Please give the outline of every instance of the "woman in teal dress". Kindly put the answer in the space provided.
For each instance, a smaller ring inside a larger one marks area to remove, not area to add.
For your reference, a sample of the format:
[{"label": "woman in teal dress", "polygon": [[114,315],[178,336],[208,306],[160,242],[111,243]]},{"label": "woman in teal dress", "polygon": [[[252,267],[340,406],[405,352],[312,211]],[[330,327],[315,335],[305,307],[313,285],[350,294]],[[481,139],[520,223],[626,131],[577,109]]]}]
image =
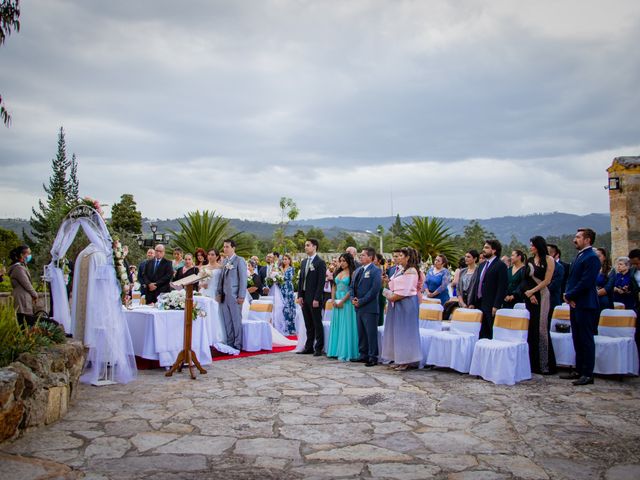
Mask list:
[{"label": "woman in teal dress", "polygon": [[357,323],[355,309],[350,300],[349,287],[355,268],[353,257],[348,252],[339,256],[339,267],[334,274],[334,284],[332,288],[332,301],[333,305],[331,325],[327,350],[327,357],[337,358],[343,361],[359,358]]}]

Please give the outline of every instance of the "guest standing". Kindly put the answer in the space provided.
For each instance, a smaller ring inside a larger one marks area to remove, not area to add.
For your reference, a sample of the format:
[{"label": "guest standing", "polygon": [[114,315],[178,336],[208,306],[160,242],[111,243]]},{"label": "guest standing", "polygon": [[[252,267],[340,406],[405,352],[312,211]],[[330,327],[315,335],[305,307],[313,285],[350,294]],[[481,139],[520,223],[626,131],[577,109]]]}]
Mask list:
[{"label": "guest standing", "polygon": [[530,313],[528,335],[529,353],[532,372],[546,375],[556,373],[556,363],[550,336],[549,320],[550,316],[550,293],[548,287],[551,281],[555,267],[555,262],[548,252],[545,239],[540,236],[535,236],[530,239],[530,251],[532,255],[528,262],[524,271],[524,279],[523,284],[526,289],[524,293],[526,306]]},{"label": "guest standing", "polygon": [[184,256],[183,250],[182,249],[177,247],[177,248],[173,249],[173,255],[172,266],[175,273],[185,265]]},{"label": "guest standing", "polygon": [[[379,309],[378,316],[378,326],[382,326],[384,323],[384,314],[386,303],[386,298],[383,294],[383,287],[381,281],[380,293],[379,291],[378,300]],[[385,260],[384,256],[380,253],[376,253],[376,258],[374,261],[374,265],[381,270],[381,279],[384,279],[385,274],[386,270]]]},{"label": "guest standing", "polygon": [[631,265],[629,257],[623,256],[616,259],[616,270],[614,283],[613,296],[614,302],[619,302],[624,304],[625,309],[635,310],[638,293],[638,286],[635,281],[635,279],[632,275],[630,269]]},{"label": "guest standing", "polygon": [[360,257],[362,266],[356,268],[350,288],[351,301],[355,309],[357,321],[358,348],[359,354],[357,361],[364,362],[366,367],[370,367],[378,364],[379,351],[378,346],[378,316],[379,310],[378,297],[382,282],[380,269],[373,265],[373,261],[376,255],[375,249],[369,247],[362,250]]},{"label": "guest standing", "polygon": [[397,251],[397,267],[393,276],[390,280],[385,295],[389,302],[387,314],[385,321],[381,356],[384,363],[394,362],[393,369],[403,371],[420,362],[422,357],[420,341],[419,324],[419,300],[417,294],[420,280],[417,257],[409,248],[403,248]]},{"label": "guest standing", "polygon": [[[175,281],[185,278],[192,275],[196,275],[199,273],[199,269],[194,265],[193,256],[189,253],[184,256],[184,265],[175,272],[173,279]],[[199,285],[200,284],[196,283],[193,285],[194,291],[199,291]]]},{"label": "guest standing", "polygon": [[596,254],[601,263],[601,267],[597,277],[596,283],[599,306],[599,310],[608,309],[613,308],[613,292],[615,280],[615,270],[612,269],[611,261],[606,249],[600,247],[596,249]]},{"label": "guest standing", "polygon": [[522,288],[522,284],[524,279],[524,272],[523,268],[527,258],[521,250],[514,250],[511,254],[511,267],[508,268],[507,273],[507,287],[506,294],[503,305],[503,308],[513,308],[516,303],[520,303],[524,301],[524,297]]},{"label": "guest standing", "polygon": [[252,286],[247,285],[247,291],[253,300],[258,300],[262,291],[262,282],[260,276],[256,271],[257,267],[257,263],[253,260],[247,261],[248,275],[248,279],[251,279]]},{"label": "guest standing", "polygon": [[503,303],[507,286],[507,268],[505,264],[499,260],[502,249],[501,243],[495,239],[490,239],[485,242],[481,258],[484,258],[476,272],[474,280],[474,287],[469,296],[469,308],[479,308],[483,313],[483,318],[480,333],[480,338],[492,338],[493,321],[496,313]]},{"label": "guest standing", "polygon": [[286,327],[288,334],[294,334],[296,331],[295,320],[296,316],[295,299],[295,294],[293,280],[295,276],[295,272],[291,256],[285,253],[282,257],[282,266],[284,281],[280,288],[283,299],[283,313]]},{"label": "guest standing", "polygon": [[195,264],[198,268],[202,268],[206,265],[207,261],[207,252],[202,248],[197,248],[195,252]]},{"label": "guest standing", "polygon": [[560,264],[563,268],[563,275],[561,285],[561,291],[563,295],[565,293],[567,280],[569,275],[570,264],[561,260],[561,250],[557,245],[553,244],[548,244],[549,253],[554,259],[556,265]]},{"label": "guest standing", "polygon": [[448,268],[448,262],[446,256],[442,254],[440,254],[435,257],[434,264],[428,271],[424,285],[427,297],[441,300],[440,301],[443,306],[450,299],[448,288],[450,281],[450,274]]},{"label": "guest standing", "polygon": [[355,269],[353,258],[348,252],[340,255],[338,268],[334,273],[334,283],[332,287],[332,301],[333,305],[331,325],[327,348],[327,357],[337,358],[343,361],[359,359],[359,343],[358,328],[355,309],[351,301],[350,289]]},{"label": "guest standing", "polygon": [[593,372],[595,361],[595,350],[594,335],[596,335],[599,315],[599,306],[596,288],[596,281],[601,265],[592,247],[596,234],[591,228],[580,228],[574,238],[574,243],[579,252],[571,267],[564,299],[570,306],[571,331],[576,355],[576,371],[559,377],[565,379],[574,379],[573,385],[579,386],[594,383]]},{"label": "guest standing", "polygon": [[34,305],[38,298],[38,294],[32,286],[30,273],[28,269],[27,264],[32,260],[31,249],[27,246],[23,245],[15,248],[10,253],[10,259],[12,263],[9,267],[8,272],[12,287],[12,294],[17,315],[18,322],[23,323],[25,320],[29,325],[33,325],[34,321],[32,317],[34,312]]},{"label": "guest standing", "polygon": [[350,254],[354,260],[354,262],[356,269],[360,267],[361,263],[358,259],[358,253],[356,247],[352,246],[350,246],[346,248],[345,252]]},{"label": "guest standing", "polygon": [[468,307],[468,303],[469,295],[473,287],[473,279],[476,271],[479,258],[479,253],[474,248],[465,253],[464,259],[465,267],[461,269],[458,275],[457,294],[459,307],[466,308]]},{"label": "guest standing", "polygon": [[227,340],[227,344],[238,350],[242,350],[242,325],[241,321],[242,317],[241,309],[246,295],[247,277],[247,268],[245,260],[235,253],[236,245],[235,240],[228,239],[223,242],[223,250],[226,257],[223,264],[219,282],[218,284],[216,301],[220,304],[220,309],[224,322]]},{"label": "guest standing", "polygon": [[270,274],[273,267],[274,258],[273,253],[268,253],[265,258],[266,265],[259,267],[258,272],[260,276],[262,285],[262,295],[269,295],[269,288],[267,285],[266,281]]},{"label": "guest standing", "polygon": [[146,259],[141,262],[138,267],[138,281],[140,285],[140,293],[142,297],[146,294],[145,287],[146,282],[144,276],[144,274],[147,262],[152,261],[155,256],[155,252],[153,248],[147,249]]},{"label": "guest standing", "polygon": [[305,241],[305,251],[307,258],[303,260],[298,284],[297,297],[303,313],[307,338],[304,350],[296,353],[303,354],[314,354],[314,356],[321,356],[324,348],[324,332],[322,322],[322,306],[323,290],[326,273],[326,264],[317,254],[319,243],[316,239],[310,238]]},{"label": "guest standing", "polygon": [[170,283],[173,278],[174,273],[171,262],[165,258],[165,247],[161,244],[157,244],[154,250],[155,256],[153,260],[147,261],[144,272],[145,290],[145,300],[147,304],[157,303],[158,295],[171,291]]}]

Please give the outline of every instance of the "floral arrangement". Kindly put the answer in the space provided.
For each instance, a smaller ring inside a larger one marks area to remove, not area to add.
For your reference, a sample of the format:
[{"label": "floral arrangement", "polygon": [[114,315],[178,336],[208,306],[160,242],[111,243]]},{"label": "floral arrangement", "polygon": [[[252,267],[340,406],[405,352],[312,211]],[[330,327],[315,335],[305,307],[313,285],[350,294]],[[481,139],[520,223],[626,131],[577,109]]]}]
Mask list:
[{"label": "floral arrangement", "polygon": [[84,197],[80,202],[80,204],[83,204],[88,206],[96,210],[99,215],[104,219],[105,218],[103,210],[102,210],[100,202],[98,200],[90,198],[91,197]]},{"label": "floral arrangement", "polygon": [[255,283],[252,277],[250,276],[248,276],[247,279],[247,288],[250,288],[255,286]]},{"label": "floral arrangement", "polygon": [[267,286],[270,287],[276,284],[280,286],[284,284],[284,275],[282,271],[275,268],[274,269],[273,268],[268,276],[267,275],[266,282]]},{"label": "floral arrangement", "polygon": [[[186,290],[173,290],[173,291],[160,295],[156,307],[160,310],[184,310],[186,303]],[[192,320],[195,320],[199,317],[206,317],[206,312],[200,308],[197,304],[194,303],[192,313]]]},{"label": "floral arrangement", "polygon": [[124,265],[124,260],[125,256],[123,250],[121,242],[116,238],[113,242],[113,254],[114,264],[116,272],[116,276],[120,284],[122,291],[123,299],[126,303],[126,299],[129,289],[129,282],[128,273]]}]

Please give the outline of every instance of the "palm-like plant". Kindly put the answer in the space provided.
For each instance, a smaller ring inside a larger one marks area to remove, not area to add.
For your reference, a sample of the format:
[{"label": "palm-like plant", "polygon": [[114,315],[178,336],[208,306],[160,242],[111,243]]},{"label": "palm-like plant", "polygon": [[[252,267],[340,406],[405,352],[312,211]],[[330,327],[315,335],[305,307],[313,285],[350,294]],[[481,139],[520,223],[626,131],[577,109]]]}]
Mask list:
[{"label": "palm-like plant", "polygon": [[169,230],[174,238],[173,244],[178,247],[182,248],[185,252],[195,252],[197,248],[202,248],[206,251],[212,248],[221,249],[224,240],[228,238],[237,242],[236,253],[241,256],[249,254],[246,243],[241,232],[232,233],[230,225],[230,220],[218,215],[213,211],[206,210],[202,212],[198,211],[187,213],[186,217],[182,220],[177,220],[181,228],[179,232]]},{"label": "palm-like plant", "polygon": [[419,252],[424,261],[433,259],[437,254],[443,254],[451,261],[456,262],[459,255],[458,250],[453,241],[453,236],[443,220],[438,218],[420,217],[413,217],[411,223],[405,223],[403,232],[400,236],[400,243],[413,248]]}]

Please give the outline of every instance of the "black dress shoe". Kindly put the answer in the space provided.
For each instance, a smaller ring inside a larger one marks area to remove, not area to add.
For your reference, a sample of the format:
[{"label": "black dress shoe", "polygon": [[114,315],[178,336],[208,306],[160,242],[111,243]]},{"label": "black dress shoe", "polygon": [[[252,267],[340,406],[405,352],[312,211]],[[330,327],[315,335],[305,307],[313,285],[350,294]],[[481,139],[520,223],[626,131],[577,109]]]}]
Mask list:
[{"label": "black dress shoe", "polygon": [[584,385],[593,384],[594,382],[594,377],[581,376],[578,380],[575,380],[575,381],[571,383],[575,386],[580,386]]},{"label": "black dress shoe", "polygon": [[581,378],[581,376],[578,372],[574,371],[571,372],[567,374],[563,374],[559,376],[560,379],[569,380],[576,380],[580,378]]},{"label": "black dress shoe", "polygon": [[378,365],[378,362],[370,361],[369,361],[365,363],[365,367],[372,367]]},{"label": "black dress shoe", "polygon": [[312,354],[314,353],[313,350],[302,350],[304,351],[295,352],[298,354]]},{"label": "black dress shoe", "polygon": [[350,359],[349,361],[353,363],[367,363],[368,361],[368,360],[361,358],[363,359]]},{"label": "black dress shoe", "polygon": [[324,354],[320,351],[317,351],[312,354],[316,357],[322,356]]}]

